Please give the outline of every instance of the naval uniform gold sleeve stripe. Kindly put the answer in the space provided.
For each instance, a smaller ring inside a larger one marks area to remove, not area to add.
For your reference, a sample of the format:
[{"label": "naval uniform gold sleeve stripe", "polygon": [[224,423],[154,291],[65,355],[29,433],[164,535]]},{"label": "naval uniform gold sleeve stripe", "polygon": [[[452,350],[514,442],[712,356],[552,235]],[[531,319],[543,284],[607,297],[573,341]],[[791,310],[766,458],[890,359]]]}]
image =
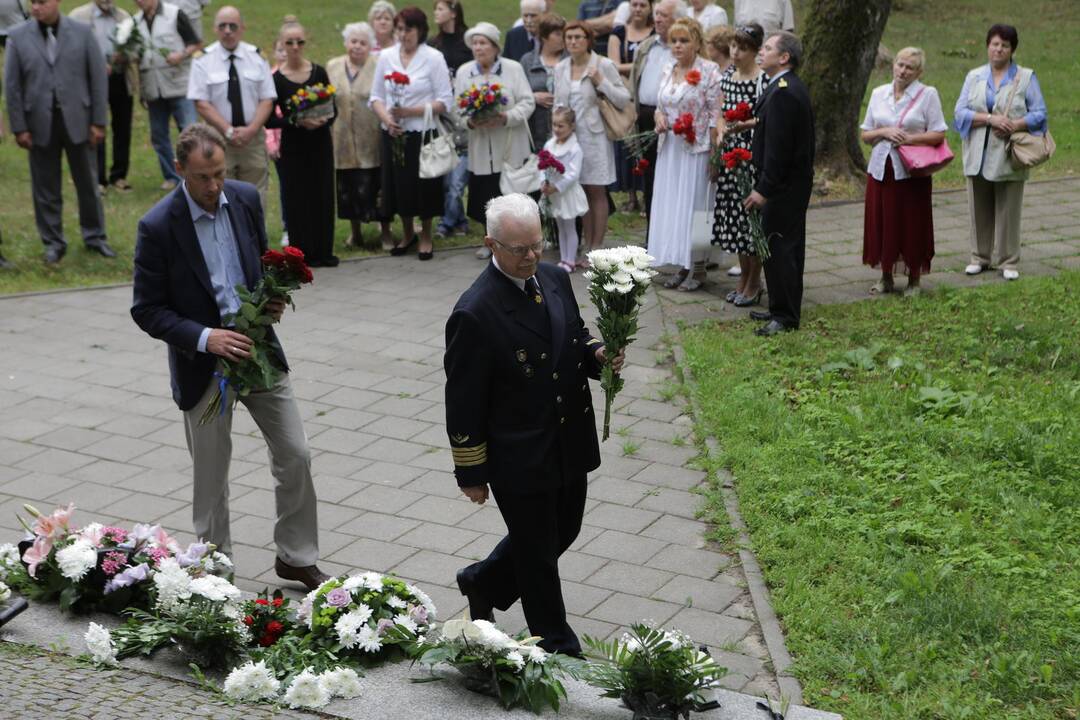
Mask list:
[{"label": "naval uniform gold sleeve stripe", "polygon": [[479,445],[466,448],[452,448],[452,454],[455,466],[462,467],[469,467],[482,464],[486,462],[487,448],[486,442]]},{"label": "naval uniform gold sleeve stripe", "polygon": [[462,468],[473,467],[482,465],[486,464],[486,457],[480,459],[474,460],[465,461],[455,460],[455,467]]}]

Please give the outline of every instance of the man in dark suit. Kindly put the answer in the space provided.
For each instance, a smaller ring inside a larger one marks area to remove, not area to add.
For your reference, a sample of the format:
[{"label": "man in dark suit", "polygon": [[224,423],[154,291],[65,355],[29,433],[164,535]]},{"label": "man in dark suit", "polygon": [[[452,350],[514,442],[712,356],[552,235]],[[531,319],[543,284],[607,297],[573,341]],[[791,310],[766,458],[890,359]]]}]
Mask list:
[{"label": "man in dark suit", "polygon": [[770,255],[764,266],[769,298],[769,312],[751,312],[751,318],[767,322],[755,331],[758,335],[767,336],[798,329],[800,323],[804,265],[806,213],[812,188],[815,147],[814,117],[807,88],[795,73],[802,60],[802,47],[798,37],[788,32],[780,32],[768,37],[759,52],[759,64],[769,78],[769,83],[755,105],[754,112],[757,120],[752,149],[758,179],[753,191],[744,202],[746,209],[761,208],[764,231],[769,243]]},{"label": "man in dark suit", "polygon": [[519,62],[525,54],[531,51],[539,52],[538,25],[540,15],[545,12],[545,0],[521,0],[520,7],[521,16],[520,23],[516,25],[506,33],[502,56]]},{"label": "man in dark suit", "polygon": [[[239,311],[238,284],[252,290],[262,274],[261,258],[268,245],[258,190],[248,183],[226,180],[225,141],[217,131],[205,124],[192,124],[181,133],[176,150],[176,168],[184,182],[159,202],[139,221],[135,254],[133,319],[146,333],[168,344],[173,398],[184,414],[186,436],[194,472],[193,514],[195,534],[215,544],[224,553],[231,554],[228,497],[228,469],[231,456],[231,401],[221,415],[203,426],[199,421],[219,387],[220,357],[235,362],[251,357],[252,342],[247,336],[221,326],[223,315]],[[316,502],[306,436],[289,380],[284,353],[271,326],[267,326],[274,362],[283,372],[277,386],[239,397],[263,433],[269,449],[277,509],[274,536],[278,551],[275,569],[279,577],[301,582],[311,590],[329,578],[315,566],[318,553]],[[285,308],[283,300],[270,301],[265,310],[277,321]]]},{"label": "man in dark suit", "polygon": [[107,74],[104,58],[89,26],[62,16],[59,8],[60,0],[36,0],[29,6],[33,18],[11,30],[8,35],[4,70],[10,128],[19,146],[28,150],[36,225],[45,247],[45,262],[51,264],[59,262],[68,249],[62,226],[61,155],[66,153],[78,200],[79,218],[84,243],[86,248],[110,259],[116,254],[107,243],[104,212],[100,197],[96,169],[96,145],[103,140],[108,114]]},{"label": "man in dark suit", "polygon": [[[491,489],[509,532],[486,558],[457,572],[457,581],[474,619],[491,618],[493,607],[505,611],[520,597],[530,632],[544,639],[539,644],[548,651],[580,655],[580,642],[567,622],[558,569],[558,557],[571,545],[580,530],[586,498],[586,474],[599,466],[600,458],[588,378],[597,378],[606,354],[601,342],[585,329],[567,274],[554,266],[539,264],[543,241],[537,205],[529,196],[514,194],[493,199],[487,206],[487,245],[492,252],[492,262],[460,298],[447,322],[445,355],[447,426],[459,488],[474,502],[484,504]],[[613,363],[621,369],[622,354]]]}]

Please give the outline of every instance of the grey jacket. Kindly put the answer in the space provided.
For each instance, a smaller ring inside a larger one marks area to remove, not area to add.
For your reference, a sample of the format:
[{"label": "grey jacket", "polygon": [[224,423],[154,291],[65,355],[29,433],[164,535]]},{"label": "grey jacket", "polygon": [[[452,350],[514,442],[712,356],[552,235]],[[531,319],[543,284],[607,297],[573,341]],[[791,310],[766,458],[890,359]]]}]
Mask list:
[{"label": "grey jacket", "polygon": [[47,146],[51,139],[54,99],[58,102],[67,133],[72,142],[78,144],[88,141],[90,125],[105,127],[108,120],[106,67],[102,52],[88,25],[61,16],[57,31],[57,53],[55,64],[49,64],[44,37],[36,20],[30,20],[11,30],[8,37],[4,73],[10,129],[13,134],[30,131],[35,146]]}]

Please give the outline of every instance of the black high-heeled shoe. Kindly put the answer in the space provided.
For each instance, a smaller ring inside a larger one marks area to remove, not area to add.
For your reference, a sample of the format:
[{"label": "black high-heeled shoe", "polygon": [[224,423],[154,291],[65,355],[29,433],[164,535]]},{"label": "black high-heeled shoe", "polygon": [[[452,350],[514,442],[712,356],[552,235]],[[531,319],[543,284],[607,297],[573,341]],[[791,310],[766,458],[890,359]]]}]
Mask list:
[{"label": "black high-heeled shoe", "polygon": [[415,234],[406,245],[395,245],[391,248],[390,253],[391,256],[402,256],[406,254],[410,248],[418,242],[417,236]]}]

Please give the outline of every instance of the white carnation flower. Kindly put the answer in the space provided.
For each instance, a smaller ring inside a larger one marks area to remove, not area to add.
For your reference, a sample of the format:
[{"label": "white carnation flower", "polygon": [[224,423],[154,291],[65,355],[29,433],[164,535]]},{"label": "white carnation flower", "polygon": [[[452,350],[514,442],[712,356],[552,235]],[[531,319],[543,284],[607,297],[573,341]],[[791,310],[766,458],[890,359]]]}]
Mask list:
[{"label": "white carnation flower", "polygon": [[76,582],[80,580],[92,569],[96,566],[98,557],[97,551],[91,543],[87,540],[80,538],[70,545],[57,551],[56,560],[63,576]]},{"label": "white carnation flower", "polygon": [[166,558],[160,562],[157,572],[153,576],[157,598],[157,605],[162,608],[170,609],[176,606],[179,601],[189,599],[191,595],[191,578],[185,569],[181,568],[175,558]]},{"label": "white carnation flower", "polygon": [[284,696],[284,702],[293,708],[320,708],[326,705],[331,699],[329,691],[316,675],[310,669],[306,669],[295,677]]},{"label": "white carnation flower", "polygon": [[280,688],[280,683],[266,666],[264,662],[254,663],[250,662],[235,668],[229,674],[223,685],[225,694],[232,699],[244,702],[256,701],[276,696]]},{"label": "white carnation flower", "polygon": [[363,626],[357,635],[357,644],[358,648],[366,652],[371,653],[379,652],[382,648],[382,642],[377,632],[368,626]]},{"label": "white carnation flower", "polygon": [[0,579],[0,604],[7,602],[11,596],[11,591],[9,587]]},{"label": "white carnation flower", "polygon": [[84,640],[94,662],[103,665],[117,665],[116,651],[113,645],[109,630],[98,624],[91,621],[84,636]]},{"label": "white carnation flower", "polygon": [[350,668],[338,667],[332,670],[326,671],[320,676],[320,681],[330,695],[345,698],[355,698],[361,694],[361,684],[358,674]]},{"label": "white carnation flower", "polygon": [[516,669],[520,670],[525,666],[525,660],[519,651],[511,651],[506,655],[506,659],[514,665]]},{"label": "white carnation flower", "polygon": [[238,603],[241,599],[241,591],[234,585],[223,578],[212,575],[194,579],[190,583],[190,589],[191,593],[199,595],[212,601],[226,603]]},{"label": "white carnation flower", "polygon": [[531,662],[542,664],[546,661],[548,654],[544,649],[538,646],[532,646],[529,651],[528,660]]}]

